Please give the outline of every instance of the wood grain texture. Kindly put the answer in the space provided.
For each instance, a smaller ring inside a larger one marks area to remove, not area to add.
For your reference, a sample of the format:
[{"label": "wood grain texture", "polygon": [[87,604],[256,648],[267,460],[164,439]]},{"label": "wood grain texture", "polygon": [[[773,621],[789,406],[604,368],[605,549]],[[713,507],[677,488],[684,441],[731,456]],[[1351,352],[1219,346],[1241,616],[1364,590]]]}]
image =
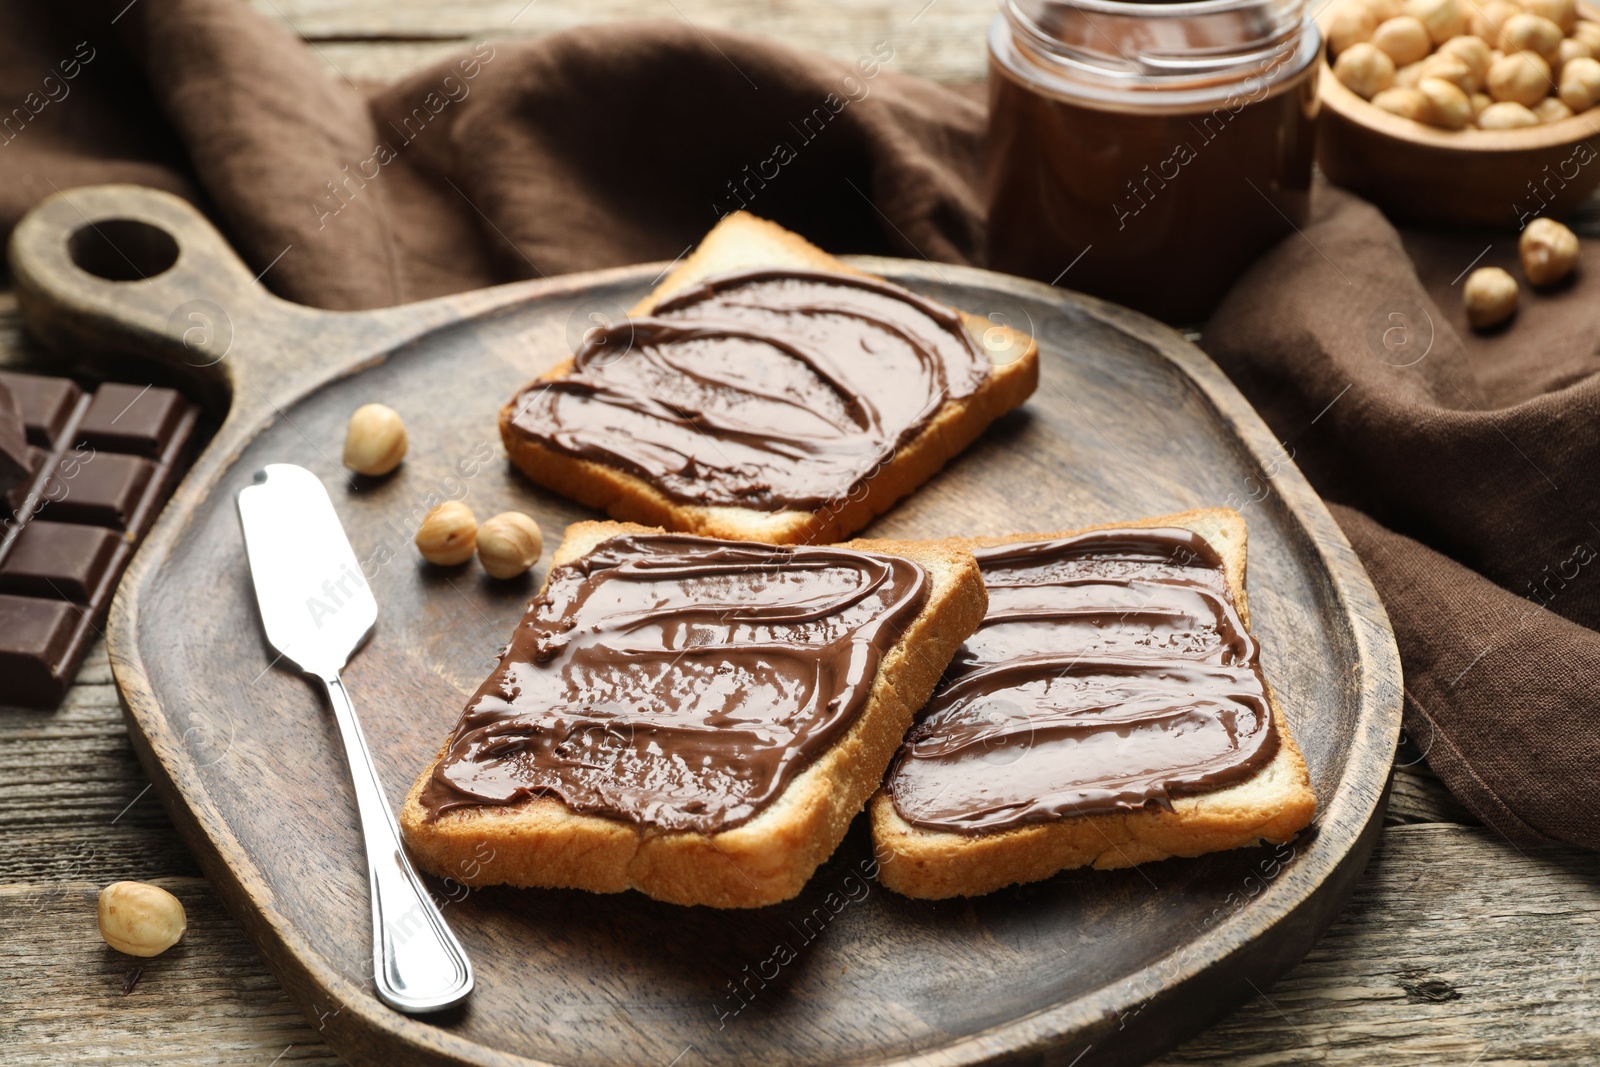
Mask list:
[{"label": "wood grain texture", "polygon": [[[64,349],[88,343],[193,369],[205,394],[232,394],[226,419],[130,567],[107,626],[115,676],[128,708],[134,746],[200,865],[297,1003],[334,1006],[328,1041],[355,1063],[646,1063],[693,1047],[703,1061],[980,1063],[1041,1053],[1047,1062],[1129,1063],[1171,1045],[1292,965],[1333,918],[1375,841],[1399,717],[1398,661],[1380,604],[1336,525],[1255,414],[1209,360],[1166,328],[1113,306],[985,272],[887,259],[855,262],[978,316],[1021,324],[1039,342],[1042,390],[867,533],[916,538],[1048,529],[1218,504],[1257,478],[1274,489],[1249,509],[1252,611],[1266,666],[1304,751],[1321,804],[1317,824],[1291,847],[1223,853],[1117,873],[1081,872],[969,902],[922,904],[891,897],[871,882],[864,825],[793,902],[752,913],[685,911],[632,897],[437,888],[483,982],[467,1008],[421,1020],[390,1013],[370,993],[366,887],[344,771],[322,706],[292,674],[272,670],[258,634],[232,495],[266,462],[299,462],[324,478],[383,611],[376,635],[345,673],[390,792],[425,763],[521,612],[534,578],[507,583],[419,565],[407,544],[418,520],[440,496],[463,496],[479,511],[524,510],[554,531],[588,513],[529,484],[502,460],[491,428],[500,399],[565,356],[593,307],[631,306],[659,274],[658,264],[517,284],[371,313],[322,313],[271,298],[192,208],[167,194],[111,185],[72,191],[42,203],[14,231],[10,259],[29,326]],[[111,218],[168,232],[181,250],[171,268],[133,283],[103,281],[72,264],[67,234]],[[377,397],[402,412],[413,444],[403,468],[386,480],[353,479],[334,462],[350,410]],[[235,343],[222,362],[196,368],[171,309],[200,298],[226,310]],[[985,972],[990,996],[977,1001],[958,992],[971,968]],[[799,962],[763,975],[780,946],[795,941]],[[1160,1026],[1120,1026],[1131,1011],[1162,1019]]]},{"label": "wood grain texture", "polygon": [[[1520,855],[1485,829],[1434,825],[1397,827],[1387,831],[1349,905],[1304,963],[1212,1027],[1154,1062],[1157,1067],[1335,1065],[1508,1065],[1589,1063],[1600,1018],[1600,989],[1592,979],[1600,954],[1600,858],[1563,849]],[[166,1063],[243,1067],[343,1063],[322,1041],[316,1020],[297,1012],[202,878],[162,871],[159,856],[141,864],[134,857],[174,840],[170,829],[81,828],[63,836],[26,839],[28,850],[93,846],[104,862],[18,879],[9,870],[0,891],[0,935],[8,946],[8,981],[0,986],[0,1062],[19,1065]],[[182,946],[148,965],[131,996],[119,995],[131,961],[106,950],[93,931],[93,896],[101,884],[124,875],[152,879],[181,897],[191,928]]]},{"label": "wood grain texture", "polygon": [[[1365,1067],[1470,1063],[1482,1048],[1484,1065],[1589,1062],[1600,999],[1592,974],[1600,957],[1600,923],[1595,923],[1592,857],[1562,853],[1515,854],[1484,830],[1393,823],[1469,819],[1410,750],[1393,772],[1390,825],[1350,905],[1306,961],[1257,998],[1162,1059],[1163,1064],[1245,1065],[1319,1063]],[[61,713],[0,710],[0,770],[13,784],[0,793],[0,897],[7,949],[0,999],[0,1064],[216,1063],[245,1065],[342,1063],[294,1008],[231,919],[193,928],[185,947],[187,967],[163,982],[148,974],[128,1002],[105,995],[82,962],[100,949],[90,900],[64,893],[75,878],[94,888],[124,877],[167,877],[191,912],[226,916],[209,882],[180,887],[198,869],[152,794],[129,744],[102,646],[92,651]],[[280,9],[314,32],[316,49],[352,77],[389,80],[455,52],[457,40],[406,40],[416,29],[399,25],[392,0],[252,0],[270,18]],[[982,0],[957,34],[930,20],[940,1],[896,41],[908,74],[968,81],[982,76],[981,28],[993,8]],[[1402,958],[1436,975],[1456,968],[1481,979],[1443,1006],[1413,1003],[1394,972]],[[23,330],[12,294],[0,291],[0,363],[49,366],[54,357]],[[798,40],[826,39],[862,2],[808,4]],[[1568,935],[1556,955],[1590,960],[1586,974],[1543,966],[1554,935]],[[753,32],[765,32],[764,3],[725,4]],[[537,8],[577,18],[590,4],[539,0],[513,28],[522,28]],[[662,0],[630,0],[626,15],[678,17]],[[1600,204],[1591,199],[1580,212],[1579,231],[1600,236]],[[13,893],[31,901],[46,893],[58,902],[34,914],[12,910]],[[66,768],[58,776],[39,769],[55,762]],[[451,13],[491,7],[450,4]],[[1493,916],[1492,937],[1478,916]]]},{"label": "wood grain texture", "polygon": [[894,47],[895,55],[887,69],[953,82],[981,80],[986,68],[985,33],[996,11],[993,0],[861,0],[847,3],[816,4],[798,0],[729,3],[724,0],[589,0],[583,4],[548,0],[482,0],[472,3],[442,4],[434,0],[250,0],[261,13],[311,41],[332,73],[352,79],[388,79],[443,58],[470,41],[534,37],[583,24],[645,17],[683,22],[701,30],[753,32],[847,61],[855,61],[882,41]]}]

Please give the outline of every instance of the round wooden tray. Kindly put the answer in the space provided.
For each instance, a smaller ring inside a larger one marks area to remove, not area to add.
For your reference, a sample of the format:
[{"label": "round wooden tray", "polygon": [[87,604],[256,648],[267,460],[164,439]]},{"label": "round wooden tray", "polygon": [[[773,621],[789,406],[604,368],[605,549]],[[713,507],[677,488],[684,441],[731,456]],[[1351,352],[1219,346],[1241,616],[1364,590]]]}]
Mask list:
[{"label": "round wooden tray", "polygon": [[[1109,872],[1079,871],[971,901],[911,902],[861,877],[870,847],[861,822],[796,901],[747,913],[673,907],[638,896],[434,886],[478,971],[478,989],[466,1006],[434,1017],[410,1018],[385,1009],[371,991],[367,885],[350,790],[331,720],[312,686],[270,662],[254,609],[232,495],[266,462],[298,462],[323,476],[381,605],[377,633],[345,672],[391,800],[399,800],[489,669],[544,572],[496,583],[471,564],[448,571],[421,565],[407,541],[417,519],[437,499],[464,494],[480,516],[515,507],[535,515],[551,538],[587,512],[534,488],[504,462],[495,431],[495,410],[521,383],[564,356],[591,321],[631,305],[663,271],[660,264],[521,283],[375,312],[330,314],[271,297],[192,207],[161,192],[109,185],[57,195],[26,217],[12,236],[11,265],[28,323],[52,345],[153,356],[187,372],[222,424],[137,556],[115,601],[107,638],[134,745],[174,821],[252,943],[333,1047],[354,1064],[818,1064],[1133,1063],[1171,1045],[1261,989],[1304,955],[1344,902],[1377,837],[1402,703],[1396,649],[1382,607],[1338,527],[1260,419],[1205,355],[1153,320],[1071,293],[978,270],[878,258],[852,261],[919,291],[1035,335],[1043,353],[1039,393],[868,532],[902,538],[1055,529],[1231,501],[1250,522],[1250,602],[1267,669],[1307,759],[1320,804],[1316,824],[1294,843]],[[372,399],[396,406],[410,427],[411,453],[387,480],[351,480],[337,462],[349,411]]]}]

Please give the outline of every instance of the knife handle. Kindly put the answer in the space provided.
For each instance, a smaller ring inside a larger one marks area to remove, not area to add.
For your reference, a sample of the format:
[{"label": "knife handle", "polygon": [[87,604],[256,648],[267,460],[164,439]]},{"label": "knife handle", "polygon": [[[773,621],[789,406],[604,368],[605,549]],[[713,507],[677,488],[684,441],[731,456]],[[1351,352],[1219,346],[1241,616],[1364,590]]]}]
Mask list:
[{"label": "knife handle", "polygon": [[373,923],[374,980],[379,998],[391,1007],[408,1015],[436,1011],[458,1005],[473,991],[474,975],[469,961],[402,849],[398,827],[379,780],[353,705],[340,678],[335,674],[323,678],[344,743],[355,791],[369,870]]}]

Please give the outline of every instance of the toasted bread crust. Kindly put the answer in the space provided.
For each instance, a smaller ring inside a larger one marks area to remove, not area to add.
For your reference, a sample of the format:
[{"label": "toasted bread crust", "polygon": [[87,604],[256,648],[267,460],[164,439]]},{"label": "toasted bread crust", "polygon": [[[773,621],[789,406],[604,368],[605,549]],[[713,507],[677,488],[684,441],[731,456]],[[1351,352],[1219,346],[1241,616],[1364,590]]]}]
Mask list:
[{"label": "toasted bread crust", "polygon": [[[925,830],[906,823],[896,809],[886,787],[868,805],[883,885],[908,896],[933,899],[986,894],[1011,884],[1039,880],[1066,869],[1085,866],[1111,870],[1175,856],[1191,856],[1255,844],[1288,842],[1313,819],[1316,804],[1305,763],[1270,684],[1266,692],[1280,744],[1273,761],[1244,782],[1198,795],[1174,799],[1171,811],[1156,809],[1070,817],[989,834],[969,835]],[[1231,509],[1201,509],[1170,515],[1063,532],[952,540],[945,543],[971,549],[1112,528],[1184,527],[1202,534],[1223,557],[1229,589],[1244,623],[1250,624],[1246,592],[1246,532],[1244,520]]]},{"label": "toasted bread crust", "polygon": [[[850,822],[874,792],[916,709],[926,702],[950,658],[983,617],[988,601],[975,561],[965,550],[943,543],[860,540],[843,547],[906,557],[925,565],[932,582],[928,603],[884,656],[865,708],[842,740],[798,776],[776,801],[744,825],[718,833],[666,832],[615,819],[575,813],[555,798],[540,797],[509,805],[462,808],[429,820],[419,798],[445,748],[409,791],[399,816],[408,849],[421,869],[472,886],[495,884],[575,888],[608,893],[634,888],[663,901],[728,908],[763,906],[792,898],[841,841]],[[582,522],[570,526],[551,566],[577,559],[604,540],[622,533],[661,532],[656,528],[612,522]]]},{"label": "toasted bread crust", "polygon": [[[695,505],[673,500],[647,481],[614,466],[557,452],[520,436],[512,426],[518,397],[501,408],[498,425],[509,460],[535,483],[616,518],[711,536],[781,543],[833,543],[858,530],[933,476],[942,466],[973,442],[996,417],[1022,404],[1038,385],[1037,343],[1006,328],[962,312],[967,331],[980,341],[987,331],[1002,330],[1017,358],[993,366],[989,376],[969,398],[947,401],[921,430],[876,471],[837,501],[813,511],[762,511],[743,507]],[[711,275],[761,266],[824,270],[865,276],[792,233],[761,219],[737,211],[723,219],[684,262],[674,269],[654,291],[632,309],[632,314],[647,314],[661,301]],[[539,382],[555,381],[572,372],[570,358],[539,377]]]}]

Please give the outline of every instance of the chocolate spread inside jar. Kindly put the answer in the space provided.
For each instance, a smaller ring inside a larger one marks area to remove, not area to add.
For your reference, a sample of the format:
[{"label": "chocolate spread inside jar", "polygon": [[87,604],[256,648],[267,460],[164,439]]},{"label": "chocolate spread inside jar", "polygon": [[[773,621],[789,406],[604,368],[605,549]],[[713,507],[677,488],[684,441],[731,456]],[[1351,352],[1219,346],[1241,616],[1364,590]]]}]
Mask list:
[{"label": "chocolate spread inside jar", "polygon": [[515,400],[509,431],[554,451],[628,470],[677,502],[767,510],[811,510],[845,498],[927,425],[943,404],[973,396],[992,367],[969,334],[960,313],[879,278],[821,271],[760,269],[714,277],[660,302],[650,314],[589,333],[564,377],[531,383]]},{"label": "chocolate spread inside jar", "polygon": [[1191,3],[1146,3],[1117,0],[1004,0],[990,33],[988,264],[992,267],[1100,296],[1177,324],[1202,321],[1254,258],[1307,220],[1313,153],[1320,37],[1301,0],[1203,0]]},{"label": "chocolate spread inside jar", "polygon": [[1202,536],[1180,527],[1096,531],[1060,539],[1006,544],[975,551],[991,599],[984,621],[958,652],[897,756],[886,781],[897,812],[914,827],[971,835],[997,832],[1072,816],[1170,806],[1172,797],[1214,790],[1248,777],[1274,759],[1278,740],[1255,642],[1234,605],[1222,560]]},{"label": "chocolate spread inside jar", "polygon": [[925,604],[931,583],[923,567],[907,559],[835,547],[772,546],[674,534],[643,534],[612,537],[578,560],[551,569],[545,591],[531,606],[497,667],[468,705],[420,798],[431,818],[456,808],[507,804],[537,796],[555,797],[572,810],[670,831],[717,832],[742,825],[783,794],[793,780],[848,733],[869,700],[880,661]]}]

